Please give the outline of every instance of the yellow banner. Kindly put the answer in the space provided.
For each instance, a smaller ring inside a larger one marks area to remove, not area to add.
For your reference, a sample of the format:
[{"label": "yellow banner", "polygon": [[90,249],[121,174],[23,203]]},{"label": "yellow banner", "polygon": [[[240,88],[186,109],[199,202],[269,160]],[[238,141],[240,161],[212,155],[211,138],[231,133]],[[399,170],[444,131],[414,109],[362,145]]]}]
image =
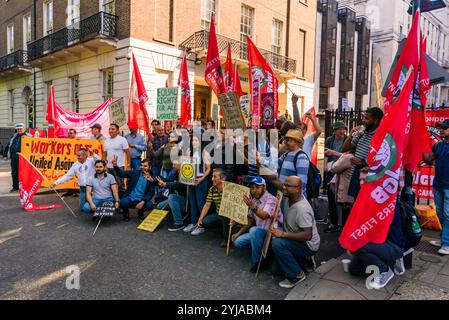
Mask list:
[{"label": "yellow banner", "polygon": [[[74,163],[78,161],[76,154],[80,148],[91,149],[101,158],[103,153],[104,147],[103,142],[95,140],[67,139],[30,138],[23,136],[22,141],[21,152],[46,178],[42,184],[43,187],[49,187],[57,180],[66,174],[70,169]],[[58,186],[59,189],[79,189],[76,177],[72,180],[65,184]]]},{"label": "yellow banner", "polygon": [[170,211],[158,210],[153,210],[142,223],[138,227],[139,231],[140,230],[151,232],[154,232],[161,222],[162,222],[169,212]]}]

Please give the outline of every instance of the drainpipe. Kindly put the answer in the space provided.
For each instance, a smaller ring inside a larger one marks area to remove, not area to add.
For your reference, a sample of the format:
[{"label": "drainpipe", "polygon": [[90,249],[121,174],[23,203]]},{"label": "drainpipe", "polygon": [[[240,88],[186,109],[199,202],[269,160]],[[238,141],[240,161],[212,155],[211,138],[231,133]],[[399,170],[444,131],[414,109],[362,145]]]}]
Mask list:
[{"label": "drainpipe", "polygon": [[[33,127],[36,128],[36,117],[37,113],[36,111],[37,105],[36,107],[37,102],[36,91],[37,93],[36,86],[36,69],[34,66],[33,71]],[[33,14],[34,18],[33,29],[33,41],[37,41],[37,0],[33,0]]]},{"label": "drainpipe", "polygon": [[[286,24],[286,32],[285,51],[285,55],[288,59],[289,55],[290,29],[291,9],[291,0],[287,0],[287,5]],[[288,61],[285,62],[285,67],[288,68]]]}]

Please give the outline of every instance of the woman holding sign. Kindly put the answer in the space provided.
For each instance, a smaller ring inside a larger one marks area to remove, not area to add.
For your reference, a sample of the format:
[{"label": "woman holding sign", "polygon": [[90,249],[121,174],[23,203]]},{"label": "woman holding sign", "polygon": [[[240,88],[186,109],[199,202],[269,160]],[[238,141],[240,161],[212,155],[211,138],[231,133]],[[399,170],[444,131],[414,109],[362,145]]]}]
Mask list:
[{"label": "woman holding sign", "polygon": [[191,140],[190,154],[194,160],[196,176],[195,186],[189,186],[188,194],[190,206],[191,222],[183,231],[190,234],[195,228],[198,221],[198,218],[205,203],[208,190],[208,177],[211,173],[210,154],[204,149],[205,145],[201,143],[201,137],[200,132],[195,132]]}]

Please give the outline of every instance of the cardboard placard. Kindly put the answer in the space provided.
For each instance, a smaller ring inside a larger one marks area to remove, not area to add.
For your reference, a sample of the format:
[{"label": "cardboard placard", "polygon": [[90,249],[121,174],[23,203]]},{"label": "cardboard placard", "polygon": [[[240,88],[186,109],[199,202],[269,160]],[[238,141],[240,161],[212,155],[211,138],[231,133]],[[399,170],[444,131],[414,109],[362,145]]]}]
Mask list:
[{"label": "cardboard placard", "polygon": [[178,100],[178,86],[173,88],[161,88],[157,89],[157,120],[177,120],[178,118],[177,106]]},{"label": "cardboard placard", "polygon": [[115,101],[110,105],[109,110],[110,118],[110,122],[118,125],[121,127],[126,125],[127,123],[127,118],[124,107],[124,99],[122,98],[120,99]]},{"label": "cardboard placard", "polygon": [[251,99],[251,95],[248,94],[241,97],[240,98],[240,103],[241,109],[243,113],[245,120],[246,127],[248,127],[250,117]]},{"label": "cardboard placard", "polygon": [[224,184],[223,193],[220,208],[219,215],[226,217],[240,224],[244,225],[248,225],[248,212],[249,208],[245,203],[243,199],[245,195],[249,197],[250,193],[250,189],[241,185],[236,184],[228,182]]},{"label": "cardboard placard", "polygon": [[113,217],[117,210],[114,205],[114,202],[106,201],[107,202],[103,202],[100,206],[98,206],[93,216],[94,217],[98,217],[102,218],[107,217]]},{"label": "cardboard placard", "polygon": [[218,100],[223,112],[223,114],[227,129],[240,129],[245,130],[245,123],[241,109],[238,95],[235,91],[231,93],[226,93],[218,95]]},{"label": "cardboard placard", "polygon": [[139,231],[140,230],[151,232],[154,232],[161,222],[162,222],[169,212],[169,211],[162,210],[158,210],[154,209],[147,217],[138,227]]}]

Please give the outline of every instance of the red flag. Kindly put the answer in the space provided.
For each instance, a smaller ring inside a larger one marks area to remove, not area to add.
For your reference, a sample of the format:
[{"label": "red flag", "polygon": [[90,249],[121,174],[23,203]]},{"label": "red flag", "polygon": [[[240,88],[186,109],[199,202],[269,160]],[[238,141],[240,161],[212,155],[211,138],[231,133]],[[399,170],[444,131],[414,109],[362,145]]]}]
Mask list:
[{"label": "red flag", "polygon": [[21,154],[19,154],[19,193],[20,201],[25,211],[43,210],[47,210],[55,208],[61,208],[61,205],[53,205],[39,206],[33,203],[32,200],[35,194],[40,187],[44,179],[45,179],[41,172],[27,159]]},{"label": "red flag", "polygon": [[[305,116],[303,116],[300,121],[307,125],[307,134],[315,134],[316,130],[311,120]],[[315,144],[312,151],[311,160],[313,164],[317,165],[318,163],[318,145],[316,142]],[[311,113],[314,119],[317,120],[316,112],[314,107],[313,107],[308,111],[305,113]]]},{"label": "red flag", "polygon": [[191,94],[188,73],[187,59],[186,58],[187,54],[185,52],[183,59],[181,67],[180,75],[178,80],[178,84],[181,88],[181,112],[180,121],[182,126],[187,126],[190,120],[192,119],[191,114]]},{"label": "red flag", "polygon": [[151,140],[152,139],[152,135],[150,130],[148,113],[146,107],[146,102],[148,101],[148,97],[135,56],[132,54],[133,62],[133,69],[128,113],[128,128],[134,128],[146,131]]},{"label": "red flag", "polygon": [[225,82],[224,81],[221,64],[216,34],[214,21],[214,17],[212,16],[210,27],[210,30],[208,44],[207,60],[205,72],[205,79],[206,83],[210,86],[216,95],[221,94],[226,92]]},{"label": "red flag", "polygon": [[[238,93],[239,97],[241,97],[243,96],[243,92],[242,88],[238,71],[237,64],[235,64],[235,68],[233,84],[234,85],[233,90]],[[275,116],[277,116],[276,114]]]},{"label": "red flag", "polygon": [[396,102],[392,105],[388,116],[383,119],[372,140],[368,158],[369,172],[354,205],[350,215],[339,239],[341,245],[352,252],[356,251],[369,243],[379,244],[385,242],[395,211],[402,165],[402,159],[409,137],[410,113],[409,109],[414,82],[414,78],[410,76],[407,80]]},{"label": "red flag", "polygon": [[234,65],[232,62],[231,46],[229,44],[228,50],[225,70],[224,75],[224,79],[226,86],[226,91],[229,92],[236,92],[240,96],[239,97],[243,96],[243,92],[241,86],[240,80],[239,78],[237,64]]},{"label": "red flag", "polygon": [[275,92],[275,117],[277,117],[278,111],[278,105],[279,101],[278,96],[278,82],[275,74],[272,68],[267,62],[254,44],[248,36],[247,38],[247,39],[249,67],[251,71],[249,75],[250,77],[250,87],[251,93],[253,90],[253,83],[257,78],[260,82],[260,94],[267,93]]},{"label": "red flag", "polygon": [[48,137],[50,138],[54,138],[55,137],[55,133],[58,129],[59,128],[55,128],[56,124],[55,118],[56,112],[56,103],[55,99],[54,88],[51,84],[50,88],[47,105],[46,118],[47,121],[49,125],[48,133]]}]

